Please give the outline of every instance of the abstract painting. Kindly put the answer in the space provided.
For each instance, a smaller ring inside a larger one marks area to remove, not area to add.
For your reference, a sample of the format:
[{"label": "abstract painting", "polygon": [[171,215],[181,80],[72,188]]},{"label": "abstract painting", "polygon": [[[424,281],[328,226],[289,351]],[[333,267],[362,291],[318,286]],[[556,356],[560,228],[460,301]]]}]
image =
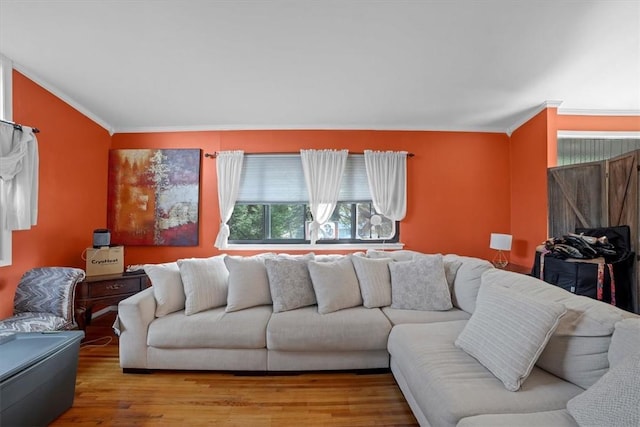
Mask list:
[{"label": "abstract painting", "polygon": [[115,244],[130,245],[177,246],[198,246],[199,191],[201,154],[199,149],[116,149],[109,151],[108,199],[108,210],[107,225],[111,232],[111,241]]}]

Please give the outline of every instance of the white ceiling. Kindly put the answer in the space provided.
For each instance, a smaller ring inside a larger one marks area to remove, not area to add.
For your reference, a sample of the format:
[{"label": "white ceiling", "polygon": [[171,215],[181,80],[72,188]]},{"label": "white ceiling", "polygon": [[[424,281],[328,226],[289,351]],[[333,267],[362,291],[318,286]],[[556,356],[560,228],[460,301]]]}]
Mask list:
[{"label": "white ceiling", "polygon": [[399,129],[509,131],[536,112],[545,101],[562,101],[561,110],[615,110],[623,114],[640,113],[640,0],[526,0],[377,0],[254,0],[236,1],[194,0],[0,0],[0,53],[14,61],[14,66],[113,132],[194,129]]}]

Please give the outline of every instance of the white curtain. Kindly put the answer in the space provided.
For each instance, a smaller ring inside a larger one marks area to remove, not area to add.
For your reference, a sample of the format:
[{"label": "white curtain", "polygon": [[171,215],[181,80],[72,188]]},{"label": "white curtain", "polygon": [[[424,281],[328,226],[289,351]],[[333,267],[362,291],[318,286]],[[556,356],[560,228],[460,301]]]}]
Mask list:
[{"label": "white curtain", "polygon": [[39,163],[37,139],[31,127],[23,126],[22,130],[14,129],[13,125],[0,124],[0,227],[4,233],[8,230],[26,230],[37,224],[38,212],[38,171]]},{"label": "white curtain", "polygon": [[301,157],[304,175],[309,195],[309,205],[313,220],[310,226],[310,243],[315,244],[318,238],[318,233],[320,226],[329,220],[337,204],[339,192],[349,150],[301,150]]},{"label": "white curtain", "polygon": [[366,171],[370,190],[374,207],[377,212],[394,221],[400,221],[406,216],[406,164],[407,152],[393,152],[389,151],[385,152],[365,150],[364,155]]},{"label": "white curtain", "polygon": [[215,242],[215,247],[219,249],[223,249],[227,247],[230,231],[227,223],[231,218],[237,198],[239,189],[244,155],[243,151],[233,151],[219,152],[216,159],[217,169],[219,207],[221,224],[220,229]]}]

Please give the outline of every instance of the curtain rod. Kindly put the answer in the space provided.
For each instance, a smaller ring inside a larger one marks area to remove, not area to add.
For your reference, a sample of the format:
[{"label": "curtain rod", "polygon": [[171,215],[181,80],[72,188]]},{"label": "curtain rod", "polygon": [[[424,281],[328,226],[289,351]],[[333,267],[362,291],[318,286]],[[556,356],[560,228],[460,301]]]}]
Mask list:
[{"label": "curtain rod", "polygon": [[[22,125],[17,123],[5,120],[0,119],[0,122],[10,125],[12,125],[14,128],[15,129],[22,131]],[[40,130],[34,127],[32,129],[33,133],[39,133],[40,131]]]},{"label": "curtain rod", "polygon": [[[270,155],[278,155],[295,154],[299,154],[299,150],[298,152],[271,152],[249,153],[244,153],[251,155],[251,154]],[[216,158],[218,154],[218,152],[213,152],[215,153],[206,153],[205,152],[204,157],[209,158]],[[365,153],[361,152],[349,152],[348,154],[362,155]],[[415,155],[412,153],[407,153],[407,157],[412,157]]]}]

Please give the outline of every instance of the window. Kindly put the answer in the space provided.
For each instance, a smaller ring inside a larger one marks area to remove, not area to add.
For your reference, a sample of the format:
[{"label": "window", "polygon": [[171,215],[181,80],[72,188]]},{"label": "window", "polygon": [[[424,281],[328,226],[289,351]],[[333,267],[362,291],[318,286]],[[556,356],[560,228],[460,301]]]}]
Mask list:
[{"label": "window", "polygon": [[[12,121],[12,64],[10,60],[0,54],[0,119]],[[12,264],[12,233],[8,230],[0,229],[0,266],[7,266]]]},{"label": "window", "polygon": [[[232,216],[229,222],[230,232],[229,242],[233,244],[250,243],[309,243],[309,225],[312,219],[307,203],[308,197],[300,155],[245,155],[238,199]],[[345,243],[398,243],[398,224],[378,214],[373,207],[369,191],[363,155],[349,155],[343,176],[338,205],[329,221],[321,226],[318,244]]]},{"label": "window", "polygon": [[633,133],[622,137],[615,132],[611,132],[610,135],[600,135],[597,137],[582,136],[576,137],[566,137],[559,135],[557,142],[557,166],[562,166],[603,160],[611,158],[640,149],[640,135]]}]

